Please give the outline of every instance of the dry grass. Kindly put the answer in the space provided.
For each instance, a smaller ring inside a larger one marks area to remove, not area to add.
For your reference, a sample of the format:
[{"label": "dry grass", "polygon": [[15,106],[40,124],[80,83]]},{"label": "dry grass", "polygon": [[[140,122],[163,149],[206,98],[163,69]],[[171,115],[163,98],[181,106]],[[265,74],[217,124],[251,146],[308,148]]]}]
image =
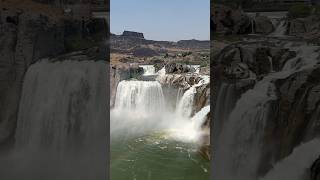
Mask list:
[{"label": "dry grass", "polygon": [[113,65],[125,65],[125,63],[122,63],[120,60],[124,58],[128,57],[131,55],[116,53],[111,53],[110,56],[110,63]]}]

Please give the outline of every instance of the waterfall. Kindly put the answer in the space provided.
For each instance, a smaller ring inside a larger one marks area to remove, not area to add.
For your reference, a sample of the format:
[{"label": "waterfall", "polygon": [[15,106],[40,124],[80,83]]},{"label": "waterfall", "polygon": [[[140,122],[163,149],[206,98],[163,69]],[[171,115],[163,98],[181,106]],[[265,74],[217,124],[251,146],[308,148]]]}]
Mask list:
[{"label": "waterfall", "polygon": [[270,72],[274,72],[273,65],[273,61],[272,57],[268,56],[268,58],[270,66]]},{"label": "waterfall", "polygon": [[[204,84],[209,83],[209,76],[201,76],[201,80],[190,88],[185,93],[183,88],[179,89],[176,101],[177,105],[175,112],[170,111],[165,105],[166,103],[160,82],[154,81],[136,81],[132,80],[128,81],[122,81],[118,84],[116,96],[115,107],[111,112],[111,137],[121,137],[128,138],[133,136],[156,132],[166,132],[168,137],[180,141],[195,142],[199,142],[198,140],[201,134],[201,126],[204,122],[206,116],[210,110],[209,105],[201,110],[192,118],[190,117],[192,112],[194,103],[193,102],[194,96],[196,92],[196,88]],[[163,74],[159,73],[158,78]]]},{"label": "waterfall", "polygon": [[281,37],[285,36],[287,29],[287,24],[286,20],[281,20],[276,27],[275,31],[274,32],[270,34],[270,36],[275,37]]},{"label": "waterfall", "polygon": [[316,139],[309,142],[303,144],[294,149],[293,153],[286,158],[280,162],[277,163],[274,167],[265,177],[259,179],[262,180],[282,180],[286,179],[291,180],[302,180],[309,179],[309,173],[310,173],[309,169],[312,165],[315,160],[320,156],[320,149],[319,151],[320,144],[320,139]]},{"label": "waterfall", "polygon": [[200,72],[200,65],[188,65],[189,68],[191,68],[195,70],[194,73],[199,74]]},{"label": "waterfall", "polygon": [[219,88],[216,104],[214,114],[215,114],[214,129],[214,135],[215,133],[214,139],[218,139],[218,137],[223,126],[223,122],[224,124],[228,119],[230,113],[234,107],[236,102],[236,89],[234,84],[222,83],[220,89]]},{"label": "waterfall", "polygon": [[[271,73],[256,83],[254,87],[243,94],[237,102],[227,120],[222,127],[215,150],[214,162],[215,170],[214,179],[220,179],[231,180],[235,179],[252,180],[256,179],[259,165],[261,165],[261,156],[264,152],[263,145],[263,138],[265,134],[265,129],[267,121],[272,117],[271,107],[273,101],[277,100],[276,89],[274,81],[278,79],[284,79],[292,74],[315,66],[319,60],[317,47],[296,46],[288,44],[286,47],[297,52],[297,57],[287,61],[282,70],[282,71]],[[219,95],[217,103],[221,103],[221,96],[225,96],[226,85],[222,85]]]},{"label": "waterfall", "polygon": [[179,88],[178,90],[176,102],[176,109],[178,107],[181,99],[184,93],[184,89],[183,88]]},{"label": "waterfall", "polygon": [[255,26],[254,28],[255,24],[255,18],[251,18],[251,33],[254,34],[255,34]]},{"label": "waterfall", "polygon": [[134,110],[138,111],[142,113],[158,112],[164,109],[164,96],[162,90],[161,84],[156,81],[122,81],[118,84],[115,103],[115,108],[118,109]]},{"label": "waterfall", "polygon": [[196,84],[189,88],[183,95],[179,103],[178,102],[177,110],[176,110],[178,115],[182,116],[180,117],[184,117],[189,118],[192,113],[193,108],[194,96],[197,92],[197,90],[196,88],[202,85],[207,84],[210,82],[209,76],[201,76],[201,80]]},{"label": "waterfall", "polygon": [[163,76],[167,73],[166,72],[165,67],[164,67],[156,73],[158,74],[156,75]]},{"label": "waterfall", "polygon": [[156,75],[155,68],[153,65],[141,65],[138,67],[142,67],[144,71],[144,74],[142,75],[147,76]]},{"label": "waterfall", "polygon": [[193,65],[191,66],[195,69],[195,73],[198,74],[200,73],[200,65]]},{"label": "waterfall", "polygon": [[254,88],[246,92],[239,100],[224,125],[218,141],[218,145],[215,154],[215,162],[216,169],[215,178],[228,180],[245,178],[249,180],[255,178],[255,173],[260,159],[261,145],[261,139],[269,113],[269,102],[276,99],[274,87],[270,79],[265,79],[257,84]]},{"label": "waterfall", "polygon": [[177,108],[177,112],[180,116],[188,118],[191,115],[193,107],[194,97],[195,93],[197,92],[195,87],[190,87],[183,95],[179,103],[178,104]]},{"label": "waterfall", "polygon": [[203,126],[205,119],[206,121],[206,117],[210,111],[210,107],[209,105],[204,107],[201,110],[195,114],[191,119],[192,122],[193,120],[194,125],[196,130],[200,131],[201,129],[202,124]]},{"label": "waterfall", "polygon": [[[107,112],[108,104],[107,73],[108,71],[106,62],[82,61],[73,61],[51,62],[44,60],[30,66],[26,74],[24,80],[18,115],[14,151],[7,156],[5,160],[1,159],[2,163],[7,161],[2,169],[2,177],[8,177],[4,179],[46,179],[50,180],[57,179],[94,179],[105,178],[104,158],[107,151],[106,142],[106,128],[108,116]],[[4,170],[5,167],[10,170]]]},{"label": "waterfall", "polygon": [[18,117],[16,136],[16,147],[19,149],[31,148],[36,150],[39,148],[52,148],[60,152],[66,151],[73,146],[77,147],[77,145],[90,146],[92,140],[96,139],[100,134],[99,130],[103,131],[104,121],[107,117],[106,113],[107,103],[107,89],[106,85],[107,81],[107,71],[105,63],[91,62],[87,61],[79,62],[68,61],[52,63],[44,61],[31,66],[26,74],[24,82]]}]

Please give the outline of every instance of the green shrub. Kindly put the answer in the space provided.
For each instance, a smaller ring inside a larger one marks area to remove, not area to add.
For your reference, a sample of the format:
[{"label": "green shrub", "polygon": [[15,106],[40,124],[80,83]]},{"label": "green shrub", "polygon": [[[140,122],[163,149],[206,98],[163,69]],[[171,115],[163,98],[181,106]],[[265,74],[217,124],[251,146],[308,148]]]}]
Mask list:
[{"label": "green shrub", "polygon": [[312,8],[309,6],[302,4],[298,5],[295,5],[290,8],[288,12],[288,17],[291,18],[303,18],[309,16],[311,14]]}]

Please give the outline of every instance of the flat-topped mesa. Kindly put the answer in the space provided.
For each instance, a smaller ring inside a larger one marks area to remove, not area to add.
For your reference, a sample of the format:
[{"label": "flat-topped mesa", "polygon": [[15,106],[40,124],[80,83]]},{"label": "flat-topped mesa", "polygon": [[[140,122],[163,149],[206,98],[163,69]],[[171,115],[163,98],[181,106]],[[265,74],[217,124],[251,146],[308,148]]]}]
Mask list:
[{"label": "flat-topped mesa", "polygon": [[139,32],[129,31],[124,31],[122,34],[122,36],[134,38],[144,39],[144,34]]}]

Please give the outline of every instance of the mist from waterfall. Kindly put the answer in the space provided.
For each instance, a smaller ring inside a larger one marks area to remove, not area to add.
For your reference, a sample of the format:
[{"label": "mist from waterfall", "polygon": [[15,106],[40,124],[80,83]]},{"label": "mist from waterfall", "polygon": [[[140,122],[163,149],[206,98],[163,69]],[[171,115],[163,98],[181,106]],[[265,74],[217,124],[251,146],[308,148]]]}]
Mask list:
[{"label": "mist from waterfall", "polygon": [[[106,161],[102,158],[107,156],[106,137],[106,129],[108,116],[107,111],[107,91],[107,65],[105,62],[83,61],[79,62],[75,61],[51,62],[44,60],[31,66],[28,70],[25,76],[19,110],[15,140],[14,152],[12,152],[6,157],[1,159],[0,168],[6,171],[1,173],[1,177],[6,177],[9,179],[49,179],[59,179],[63,180],[68,179],[95,179],[106,178],[104,166],[105,168]],[[2,163],[6,163],[3,168]]]},{"label": "mist from waterfall", "polygon": [[311,141],[303,144],[302,144],[296,148],[294,150],[291,155],[276,164],[270,172],[262,178],[259,179],[262,180],[287,180],[285,179],[292,180],[301,180],[308,179],[310,169],[309,169],[317,158],[319,158],[320,154],[319,148],[320,146],[320,141],[319,139],[315,139]]},{"label": "mist from waterfall", "polygon": [[[298,52],[297,57],[287,61],[282,70],[278,72],[273,72],[266,76],[262,80],[257,82],[253,88],[245,92],[236,103],[234,108],[222,126],[221,134],[219,132],[218,140],[213,157],[215,173],[213,175],[215,179],[219,179],[232,180],[236,179],[243,180],[253,180],[257,179],[257,173],[261,156],[264,150],[262,146],[264,131],[265,131],[266,123],[271,116],[272,112],[270,108],[273,101],[278,99],[274,82],[277,79],[283,79],[296,72],[309,68],[313,68],[318,62],[318,47],[294,46],[288,43],[287,47]],[[218,102],[226,95],[223,91],[221,91],[218,98]],[[222,112],[217,103],[215,112]],[[222,89],[226,90],[227,86],[222,84]]]}]

